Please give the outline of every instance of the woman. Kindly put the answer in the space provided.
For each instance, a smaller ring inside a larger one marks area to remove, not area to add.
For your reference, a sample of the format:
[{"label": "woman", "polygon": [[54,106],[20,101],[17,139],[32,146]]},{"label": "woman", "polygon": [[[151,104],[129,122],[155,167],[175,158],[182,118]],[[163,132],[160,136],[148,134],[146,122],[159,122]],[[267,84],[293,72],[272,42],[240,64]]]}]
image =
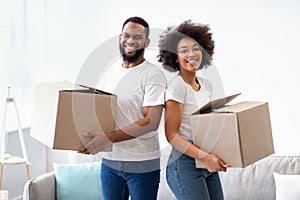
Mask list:
[{"label": "woman", "polygon": [[[169,82],[165,97],[165,110],[166,114],[165,131],[168,142],[173,146],[171,154],[168,161],[167,172],[167,181],[169,186],[177,199],[189,199],[187,200],[199,199],[203,200],[210,199],[214,199],[218,200],[223,199],[223,193],[218,171],[225,171],[229,165],[225,163],[216,156],[212,154],[205,152],[192,143],[192,133],[190,121],[190,115],[210,99],[210,91],[207,82],[196,75],[197,70],[204,68],[210,65],[214,47],[214,42],[208,26],[193,23],[189,20],[184,22],[177,27],[170,27],[160,36],[158,61],[162,63],[164,67],[170,71],[178,71],[178,74]],[[199,159],[205,164],[206,168],[196,168],[195,159]]]}]

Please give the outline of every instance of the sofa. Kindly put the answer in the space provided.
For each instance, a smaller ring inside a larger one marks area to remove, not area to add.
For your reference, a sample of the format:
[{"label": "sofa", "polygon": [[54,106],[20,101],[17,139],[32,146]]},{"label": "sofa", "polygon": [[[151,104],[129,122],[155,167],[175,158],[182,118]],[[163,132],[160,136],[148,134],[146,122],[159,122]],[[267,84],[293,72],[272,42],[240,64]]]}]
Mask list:
[{"label": "sofa", "polygon": [[[295,178],[293,184],[289,184],[289,182],[285,182],[282,186],[279,181],[286,176],[295,175],[292,177],[298,177],[296,183],[300,183],[300,156],[276,156],[272,155],[244,168],[228,168],[227,172],[221,172],[220,177],[223,185],[224,195],[226,200],[271,200],[280,199],[278,195],[288,196],[291,190],[300,191],[299,188],[299,184],[295,184]],[[56,199],[56,180],[54,171],[39,176],[28,181],[24,187],[23,200],[52,200]],[[164,162],[161,172],[161,180],[158,197],[159,200],[170,200],[175,199],[166,182],[165,173],[165,164]],[[277,180],[276,177],[276,185],[274,177],[278,175],[282,177]],[[281,194],[276,190],[280,190]],[[297,186],[298,188],[292,188]],[[288,188],[285,186],[289,185]]]}]

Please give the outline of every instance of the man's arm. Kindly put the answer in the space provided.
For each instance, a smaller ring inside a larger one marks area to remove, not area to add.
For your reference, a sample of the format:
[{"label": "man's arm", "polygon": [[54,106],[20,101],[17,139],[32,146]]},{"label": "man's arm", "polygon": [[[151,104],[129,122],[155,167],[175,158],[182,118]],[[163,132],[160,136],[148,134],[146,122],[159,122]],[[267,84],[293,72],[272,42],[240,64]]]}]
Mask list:
[{"label": "man's arm", "polygon": [[158,128],[160,121],[163,107],[160,105],[158,106],[150,106],[144,107],[144,118],[143,118],[128,126],[118,130],[112,132],[106,133],[106,135],[110,141],[114,143],[131,139],[141,136],[150,132],[154,131]]},{"label": "man's arm", "polygon": [[161,104],[156,106],[148,106],[144,107],[144,117],[141,119],[121,129],[110,132],[104,133],[96,132],[84,133],[84,136],[92,138],[90,139],[92,140],[83,147],[78,150],[79,153],[91,154],[95,154],[99,152],[109,143],[114,143],[132,139],[143,135],[156,130],[159,125],[162,113],[163,107]]}]

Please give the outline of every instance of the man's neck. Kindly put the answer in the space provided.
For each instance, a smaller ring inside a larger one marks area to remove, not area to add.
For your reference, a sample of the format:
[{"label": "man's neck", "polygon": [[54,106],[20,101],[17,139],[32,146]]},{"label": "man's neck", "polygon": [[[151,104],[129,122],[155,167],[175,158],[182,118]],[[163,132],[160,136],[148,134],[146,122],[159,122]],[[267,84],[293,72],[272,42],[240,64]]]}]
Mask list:
[{"label": "man's neck", "polygon": [[139,65],[145,61],[145,59],[146,58],[142,57],[140,58],[136,61],[135,62],[131,62],[125,61],[123,59],[122,67],[125,68],[131,68],[136,66]]}]

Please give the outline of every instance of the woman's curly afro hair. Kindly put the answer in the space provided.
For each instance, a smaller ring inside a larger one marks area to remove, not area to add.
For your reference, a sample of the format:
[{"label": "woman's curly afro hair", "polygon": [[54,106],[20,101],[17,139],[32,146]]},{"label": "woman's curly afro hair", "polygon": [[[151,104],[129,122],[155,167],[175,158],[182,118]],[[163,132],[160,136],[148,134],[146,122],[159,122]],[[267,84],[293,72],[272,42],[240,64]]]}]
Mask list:
[{"label": "woman's curly afro hair", "polygon": [[189,37],[193,39],[197,42],[202,46],[202,62],[199,69],[205,68],[210,65],[212,60],[212,56],[214,52],[214,42],[212,38],[212,33],[210,33],[210,29],[208,25],[205,25],[196,23],[192,23],[190,19],[182,23],[177,27],[172,26],[168,27],[166,31],[161,34],[159,42],[159,50],[158,61],[162,63],[165,68],[170,71],[179,71],[179,64],[180,63],[176,62],[177,58],[177,46],[181,39]]}]

